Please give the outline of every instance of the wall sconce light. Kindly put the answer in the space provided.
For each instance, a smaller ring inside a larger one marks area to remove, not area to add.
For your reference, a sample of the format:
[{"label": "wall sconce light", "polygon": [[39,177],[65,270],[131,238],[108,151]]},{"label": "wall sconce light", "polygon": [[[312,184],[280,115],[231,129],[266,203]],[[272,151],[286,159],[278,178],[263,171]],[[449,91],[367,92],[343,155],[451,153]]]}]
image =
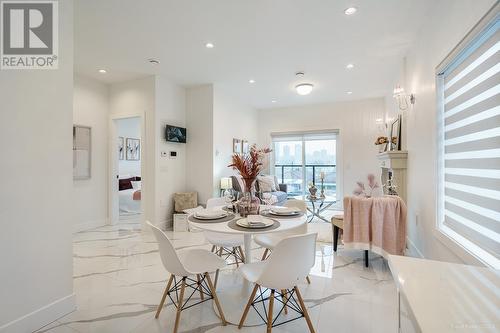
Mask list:
[{"label": "wall sconce light", "polygon": [[393,92],[393,96],[398,102],[398,106],[400,110],[405,110],[408,108],[408,104],[407,99],[408,98],[411,104],[414,105],[415,103],[415,96],[413,93],[409,95],[407,95],[402,87],[398,85],[394,88]]}]

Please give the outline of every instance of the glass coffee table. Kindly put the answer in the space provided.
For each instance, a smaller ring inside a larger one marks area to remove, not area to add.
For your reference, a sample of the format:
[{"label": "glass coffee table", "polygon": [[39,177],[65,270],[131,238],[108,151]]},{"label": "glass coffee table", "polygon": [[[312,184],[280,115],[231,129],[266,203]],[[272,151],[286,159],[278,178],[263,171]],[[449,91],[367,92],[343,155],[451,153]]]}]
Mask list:
[{"label": "glass coffee table", "polygon": [[305,198],[311,203],[311,207],[308,206],[307,209],[310,213],[308,217],[307,223],[309,223],[316,217],[320,219],[325,222],[330,223],[330,220],[324,217],[321,213],[336,203],[336,197],[332,196],[319,197],[321,196],[312,197],[309,195]]}]

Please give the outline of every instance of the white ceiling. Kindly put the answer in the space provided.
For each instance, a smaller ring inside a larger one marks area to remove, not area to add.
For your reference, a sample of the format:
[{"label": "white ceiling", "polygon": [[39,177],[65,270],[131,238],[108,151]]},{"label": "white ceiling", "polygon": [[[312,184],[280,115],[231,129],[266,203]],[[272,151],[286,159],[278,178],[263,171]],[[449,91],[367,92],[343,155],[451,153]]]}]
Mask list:
[{"label": "white ceiling", "polygon": [[[162,74],[185,86],[209,83],[224,85],[236,98],[257,108],[266,108],[383,96],[393,84],[403,57],[420,26],[425,23],[425,17],[434,0],[315,0],[311,1],[281,0],[179,0],[175,1],[157,0],[77,0],[75,4],[75,68],[76,72],[110,83],[153,74]],[[298,96],[294,90],[294,85],[303,81],[312,82],[316,87],[309,96]],[[355,15],[345,16],[344,9],[353,5],[359,8]],[[295,78],[295,71],[304,71],[306,75],[301,81]],[[147,62],[148,57],[160,60],[160,65],[154,66]],[[204,48],[207,40],[216,44],[214,49]],[[349,71],[344,67],[349,63],[355,63],[355,68]],[[109,73],[101,75],[96,71],[104,67]],[[250,84],[248,79],[254,79],[256,83]],[[353,91],[353,95],[347,95],[346,91]]]}]

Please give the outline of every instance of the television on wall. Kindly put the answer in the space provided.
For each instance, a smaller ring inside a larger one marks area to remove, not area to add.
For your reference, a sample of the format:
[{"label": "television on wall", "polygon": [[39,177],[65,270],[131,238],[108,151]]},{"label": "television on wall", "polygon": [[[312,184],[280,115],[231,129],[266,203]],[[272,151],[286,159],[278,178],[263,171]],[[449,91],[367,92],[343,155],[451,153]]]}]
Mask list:
[{"label": "television on wall", "polygon": [[178,127],[176,126],[166,125],[166,141],[171,142],[182,143],[186,143],[186,137],[187,133],[186,128]]}]

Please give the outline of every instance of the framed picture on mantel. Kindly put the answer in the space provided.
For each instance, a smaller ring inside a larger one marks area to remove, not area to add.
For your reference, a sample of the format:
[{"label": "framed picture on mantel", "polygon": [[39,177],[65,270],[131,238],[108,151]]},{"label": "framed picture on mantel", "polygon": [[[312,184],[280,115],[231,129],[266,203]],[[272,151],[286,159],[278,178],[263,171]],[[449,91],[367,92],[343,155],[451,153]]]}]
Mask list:
[{"label": "framed picture on mantel", "polygon": [[390,150],[393,151],[401,150],[401,125],[402,119],[401,115],[397,115],[399,116],[391,123],[390,132]]}]

